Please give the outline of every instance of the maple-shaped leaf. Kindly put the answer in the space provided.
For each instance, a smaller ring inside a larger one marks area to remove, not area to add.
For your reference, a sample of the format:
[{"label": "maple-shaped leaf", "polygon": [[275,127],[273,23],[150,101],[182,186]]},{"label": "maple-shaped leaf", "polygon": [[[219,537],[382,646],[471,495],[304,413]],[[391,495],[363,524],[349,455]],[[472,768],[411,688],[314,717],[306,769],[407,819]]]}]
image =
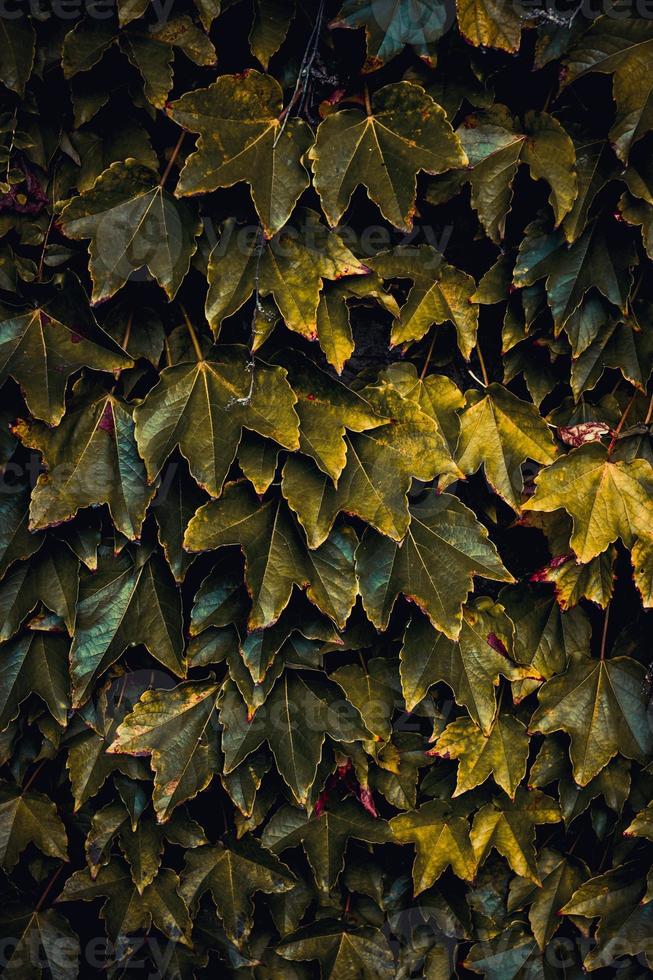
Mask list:
[{"label": "maple-shaped leaf", "polygon": [[380,253],[367,263],[383,280],[396,279],[406,279],[412,281],[412,285],[407,297],[392,325],[391,341],[394,345],[420,340],[432,326],[451,322],[455,328],[459,347],[464,357],[468,360],[476,343],[479,309],[472,297],[476,289],[476,282],[470,275],[444,262],[440,253],[430,245],[399,246],[391,251]]},{"label": "maple-shaped leaf", "polygon": [[33,693],[37,694],[46,705],[52,716],[61,726],[65,726],[70,705],[70,687],[68,663],[69,640],[64,636],[53,634],[40,630],[26,629],[23,633],[2,646],[2,671],[0,675],[0,731],[5,730],[11,721],[18,715],[21,703]]},{"label": "maple-shaped leaf", "polygon": [[352,800],[345,800],[333,809],[328,809],[307,819],[304,811],[288,807],[278,811],[266,826],[262,838],[263,844],[275,853],[280,854],[290,848],[302,845],[312,868],[318,888],[327,893],[334,887],[345,866],[345,852],[348,840],[352,838],[370,843],[383,843],[391,837],[386,822],[367,813],[360,804]]},{"label": "maple-shaped leaf", "polygon": [[543,464],[551,464],[558,453],[550,430],[533,405],[518,398],[502,385],[492,383],[482,392],[472,389],[466,393],[466,406],[460,418],[461,427],[457,463],[465,474],[472,474],[482,465],[487,479],[495,491],[516,510],[520,509],[523,484],[521,466],[528,459]]},{"label": "maple-shaped leaf", "polygon": [[309,600],[342,627],[353,606],[357,592],[354,570],[354,552],[358,542],[352,529],[344,526],[333,531],[320,547],[312,551],[307,548],[291,513],[283,500],[274,498],[262,504],[248,486],[243,482],[227,484],[220,500],[212,501],[200,508],[191,521],[186,532],[184,546],[190,551],[212,550],[227,545],[239,545],[244,552],[246,563],[246,581],[253,603],[248,622],[250,630],[273,624],[290,600],[293,585],[305,590]]},{"label": "maple-shaped leaf", "polygon": [[312,458],[318,467],[337,484],[347,460],[347,445],[344,439],[346,430],[359,433],[378,428],[389,420],[379,414],[380,406],[367,400],[364,392],[354,391],[327,374],[298,352],[285,351],[274,360],[288,371],[288,381],[297,399],[295,409],[299,418],[299,451]]},{"label": "maple-shaped leaf", "polygon": [[557,227],[572,207],[578,191],[575,167],[576,156],[573,142],[560,123],[552,116],[545,112],[528,111],[525,115],[522,133],[505,106],[496,103],[490,110],[467,117],[456,131],[472,169],[469,176],[472,189],[472,205],[477,212],[487,234],[496,242],[502,241],[505,233],[505,222],[513,197],[512,185],[520,164],[526,164],[534,180],[545,179],[550,188],[550,200]]},{"label": "maple-shaped leaf", "polygon": [[491,937],[475,943],[471,948],[462,963],[463,968],[482,975],[487,980],[524,980],[533,976],[543,977],[547,976],[546,969],[550,957],[559,955],[555,943],[551,944],[543,956],[540,951],[535,939],[522,922],[513,921],[496,932],[494,927],[490,933]]},{"label": "maple-shaped leaf", "polygon": [[375,71],[400,54],[406,45],[411,45],[416,54],[428,64],[433,65],[436,57],[436,42],[449,27],[447,12],[444,7],[435,6],[422,0],[345,0],[337,16],[330,24],[330,28],[365,28],[366,58],[363,72]]},{"label": "maple-shaped leaf", "polygon": [[[315,211],[302,207],[297,209],[291,223],[287,224],[268,241],[260,242],[247,227],[241,229],[232,221],[225,223],[220,240],[210,254],[207,275],[209,286],[205,307],[206,317],[217,339],[224,319],[239,311],[254,293],[261,300],[271,296],[288,328],[313,341],[317,337],[319,301],[324,282],[350,276],[364,276],[370,269],[358,259],[337,232],[329,230]],[[255,337],[254,348],[260,347],[259,338]]]},{"label": "maple-shaped leaf", "polygon": [[134,884],[128,866],[118,858],[114,858],[111,863],[101,869],[94,879],[87,868],[77,871],[67,880],[64,888],[56,902],[93,901],[99,898],[106,898],[99,915],[105,922],[108,935],[115,944],[117,957],[127,952],[130,944],[127,937],[142,930],[147,931],[153,925],[170,940],[190,946],[192,925],[186,905],[178,893],[180,883],[178,875],[169,868],[162,868],[141,895]]},{"label": "maple-shaped leaf", "polygon": [[529,740],[525,725],[510,715],[504,713],[496,715],[489,733],[485,734],[470,718],[461,718],[451,722],[439,736],[429,754],[444,758],[458,759],[459,763],[456,788],[453,796],[457,796],[481,784],[491,775],[496,783],[513,799],[518,786],[526,774],[526,765],[529,748]]},{"label": "maple-shaped leaf", "polygon": [[68,272],[63,287],[44,299],[41,304],[0,321],[0,384],[11,375],[20,385],[31,414],[51,425],[58,425],[64,414],[64,401],[68,378],[84,366],[97,370],[112,371],[130,367],[133,363],[122,348],[100,327],[88,305],[86,294],[75,276]]},{"label": "maple-shaped leaf", "polygon": [[649,533],[638,537],[632,548],[631,555],[634,581],[641,597],[643,606],[650,609],[653,605],[653,534]]},{"label": "maple-shaped leaf", "polygon": [[38,550],[43,542],[43,535],[37,532],[30,532],[28,527],[29,523],[29,506],[31,498],[31,489],[28,485],[20,486],[16,485],[12,488],[13,492],[0,500],[0,577],[3,577],[12,563],[20,559],[28,558]]},{"label": "maple-shaped leaf", "polygon": [[271,58],[279,49],[285,40],[296,12],[294,3],[287,5],[280,3],[276,0],[255,0],[252,23],[248,39],[252,53],[263,66],[267,70]]},{"label": "maple-shaped leaf", "polygon": [[456,0],[456,8],[458,27],[463,37],[476,47],[489,47],[515,54],[519,49],[523,23],[519,7],[507,9],[499,0]]},{"label": "maple-shaped leaf", "polygon": [[471,840],[478,866],[482,864],[494,848],[502,855],[516,874],[529,879],[537,885],[541,884],[536,863],[534,843],[536,825],[558,823],[562,817],[557,802],[538,790],[518,788],[514,802],[505,797],[486,804],[475,814],[471,832]]},{"label": "maple-shaped leaf", "polygon": [[377,385],[368,386],[360,392],[384,423],[363,433],[345,436],[346,464],[334,484],[331,479],[309,462],[292,456],[283,468],[282,492],[304,528],[310,548],[318,547],[327,537],[339,512],[355,514],[395,541],[403,539],[410,521],[407,496],[413,477],[426,481],[438,476],[446,483],[460,474],[431,406],[425,412],[414,397],[405,397],[395,385],[393,377],[382,377]]},{"label": "maple-shaped leaf", "polygon": [[568,552],[558,556],[532,576],[534,581],[553,583],[555,590],[556,601],[564,611],[576,607],[582,598],[586,598],[605,609],[614,591],[614,577],[613,568],[617,549],[611,545],[607,550],[586,564],[577,562],[573,553]]},{"label": "maple-shaped leaf", "polygon": [[135,435],[139,451],[145,462],[150,482],[154,481],[176,446],[188,461],[191,476],[213,497],[219,496],[229,468],[235,457],[243,428],[251,429],[289,449],[296,449],[299,443],[297,415],[294,410],[296,398],[287,380],[285,369],[256,362],[250,368],[245,349],[239,346],[220,347],[216,359],[204,359],[176,364],[163,370],[158,383],[134,411]]},{"label": "maple-shaped leaf", "polygon": [[[19,905],[4,905],[0,917],[0,926],[3,936],[12,937],[12,942],[6,955],[5,968],[6,975],[40,977],[44,968],[53,980],[66,980],[77,974],[81,953],[79,938],[71,928],[65,917],[52,909],[32,909]],[[37,955],[39,966],[34,964]]]},{"label": "maple-shaped leaf", "polygon": [[650,525],[650,501],[653,494],[653,467],[645,459],[634,459],[629,462],[612,462],[606,447],[598,443],[591,443],[575,449],[541,471],[535,479],[536,493],[523,505],[525,510],[552,512],[562,508],[572,517],[573,527],[570,544],[580,562],[585,563],[598,556],[620,537],[625,547],[631,547],[637,535],[649,533]]},{"label": "maple-shaped leaf", "polygon": [[186,863],[182,872],[179,893],[188,907],[196,909],[203,894],[210,891],[227,935],[239,945],[247,940],[253,924],[253,906],[252,897],[257,891],[268,894],[288,891],[297,882],[294,874],[278,857],[249,835],[239,842],[228,840],[223,844],[202,847],[186,852]]},{"label": "maple-shaped leaf", "polygon": [[629,758],[645,761],[653,748],[653,737],[648,720],[644,681],[644,667],[628,657],[616,657],[610,660],[583,659],[572,663],[566,673],[552,678],[538,692],[539,706],[530,722],[530,730],[548,733],[558,730],[566,731],[571,737],[570,753],[576,782],[584,787],[618,752]]},{"label": "maple-shaped leaf", "polygon": [[565,612],[561,610],[555,598],[536,591],[523,584],[507,587],[500,593],[500,599],[515,627],[513,654],[518,663],[530,666],[546,679],[565,670],[569,658],[587,654],[590,648],[591,630],[590,621],[582,608],[578,607]]},{"label": "maple-shaped leaf", "polygon": [[20,787],[3,782],[0,786],[0,866],[9,873],[17,863],[21,854],[30,843],[34,843],[40,851],[49,856],[64,861],[68,861],[66,830],[54,803],[46,795],[34,791],[22,792]]},{"label": "maple-shaped leaf", "polygon": [[341,375],[346,363],[354,352],[355,346],[352,329],[352,313],[351,308],[358,300],[358,305],[371,305],[374,301],[394,316],[399,315],[399,308],[396,300],[392,294],[384,289],[380,278],[372,273],[365,276],[350,276],[335,282],[328,282],[322,290],[317,311],[317,325],[318,341],[327,360],[335,369]]},{"label": "maple-shaped leaf", "polygon": [[348,930],[341,921],[325,919],[301,929],[286,938],[277,950],[280,956],[292,961],[320,960],[322,980],[392,980],[396,976],[395,963],[388,941],[381,931],[370,927]]},{"label": "maple-shaped leaf", "polygon": [[466,818],[453,813],[451,807],[441,800],[432,800],[416,810],[393,817],[390,821],[390,828],[395,839],[400,843],[414,842],[416,846],[416,856],[412,871],[415,896],[431,887],[449,865],[457,877],[470,882],[475,877],[477,863],[470,840],[470,828]]},{"label": "maple-shaped leaf", "polygon": [[530,906],[528,915],[533,933],[540,949],[544,950],[562,923],[560,910],[569,900],[583,882],[587,873],[579,863],[547,848],[542,851],[538,859],[537,865],[541,886],[537,887],[528,879],[515,878],[511,883],[508,906],[510,910],[519,909]]},{"label": "maple-shaped leaf", "polygon": [[617,175],[618,167],[613,152],[603,139],[575,141],[576,166],[578,187],[578,194],[571,209],[564,217],[562,225],[567,241],[574,242],[585,229],[597,195],[609,180]]},{"label": "maple-shaped leaf", "polygon": [[377,739],[388,742],[392,733],[391,718],[399,700],[399,686],[396,665],[381,657],[375,657],[368,660],[365,668],[360,664],[350,664],[340,667],[329,675],[344,691],[348,701],[358,709],[365,724]]},{"label": "maple-shaped leaf", "polygon": [[46,542],[30,560],[15,563],[0,585],[0,641],[6,641],[17,632],[29,613],[36,612],[41,604],[59,617],[69,634],[73,633],[78,595],[79,561],[66,545]]},{"label": "maple-shaped leaf", "polygon": [[653,125],[650,73],[653,62],[653,34],[647,19],[634,16],[619,19],[617,24],[608,14],[594,20],[591,26],[565,56],[565,86],[591,72],[599,72],[613,76],[613,96],[617,106],[617,111],[609,133],[610,141],[622,161],[626,162],[633,144],[646,135]]},{"label": "maple-shaped leaf", "polygon": [[348,207],[355,189],[363,184],[385,218],[397,228],[411,231],[415,209],[416,175],[420,170],[434,175],[466,164],[467,159],[443,109],[416,83],[402,81],[384,86],[374,94],[369,112],[356,108],[335,112],[327,116],[319,126],[315,143],[308,155],[312,162],[315,187],[320,197],[323,210],[331,226],[337,225]]},{"label": "maple-shaped leaf", "polygon": [[242,75],[223,75],[207,88],[188,92],[167,109],[172,119],[187,130],[200,133],[196,151],[188,157],[182,170],[176,191],[177,195],[204,193],[245,181],[250,185],[255,205],[267,239],[276,234],[288,220],[299,197],[309,184],[309,176],[301,160],[312,143],[312,134],[307,124],[297,116],[281,120],[283,93],[280,84],[272,76],[249,70]]},{"label": "maple-shaped leaf", "polygon": [[184,581],[187,572],[195,558],[182,549],[185,530],[191,518],[200,505],[206,501],[206,495],[191,477],[187,466],[173,459],[162,472],[161,482],[152,507],[158,527],[158,538],[176,582],[180,584]]},{"label": "maple-shaped leaf", "polygon": [[188,270],[202,226],[195,206],[175,199],[163,187],[157,173],[142,165],[133,157],[121,162],[114,163],[99,176],[91,188],[64,204],[59,218],[64,233],[71,239],[90,239],[90,271],[93,282],[92,301],[97,302],[108,298],[118,291],[134,273],[146,267],[170,299],[174,297]]},{"label": "maple-shaped leaf", "polygon": [[579,308],[589,290],[595,287],[612,304],[625,314],[632,281],[631,266],[638,264],[631,239],[619,233],[619,228],[607,230],[603,221],[594,220],[573,244],[566,244],[562,230],[551,233],[540,219],[529,224],[520,246],[514,270],[514,285],[523,288],[531,285],[546,276],[547,299],[553,316],[556,335],[565,327]]},{"label": "maple-shaped leaf", "polygon": [[154,493],[154,488],[147,485],[145,470],[137,449],[134,433],[134,422],[131,405],[114,395],[80,384],[75,390],[75,398],[60,425],[53,429],[41,422],[18,421],[14,429],[26,446],[41,451],[46,472],[40,475],[32,494],[30,509],[30,529],[40,529],[71,520],[81,508],[106,503],[118,530],[132,540],[139,539],[146,509]]},{"label": "maple-shaped leaf", "polygon": [[397,597],[402,594],[417,604],[428,616],[434,627],[453,639],[458,639],[462,625],[462,606],[472,589],[474,574],[500,581],[512,581],[485,529],[476,519],[475,514],[452,495],[429,493],[422,502],[410,507],[411,522],[405,538],[400,545],[370,529],[365,531],[356,553],[356,566],[363,606],[376,628],[386,629]]},{"label": "maple-shaped leaf", "polygon": [[178,676],[185,674],[180,597],[170,571],[161,556],[148,545],[136,550],[124,549],[117,557],[107,548],[102,549],[97,572],[82,571],[73,642],[70,655],[74,705],[82,704],[88,697],[95,678],[117,660],[128,646],[143,643],[157,660]]},{"label": "maple-shaped leaf", "polygon": [[149,755],[155,775],[153,798],[154,808],[160,821],[168,819],[177,805],[195,796],[210,783],[219,760],[214,710],[220,686],[211,681],[199,682],[189,681],[169,690],[153,690],[145,692],[130,714],[126,716],[117,730],[115,740],[107,750],[111,753],[124,753],[138,756]]},{"label": "maple-shaped leaf", "polygon": [[268,699],[252,718],[248,718],[245,704],[232,686],[225,687],[220,704],[220,720],[223,726],[222,748],[225,754],[224,773],[229,773],[266,740],[270,746],[278,769],[299,804],[306,806],[309,792],[315,780],[326,734],[336,741],[350,742],[372,738],[355,707],[344,701],[338,687],[326,681],[311,677],[310,687],[304,678],[294,670],[286,670],[276,683]]}]

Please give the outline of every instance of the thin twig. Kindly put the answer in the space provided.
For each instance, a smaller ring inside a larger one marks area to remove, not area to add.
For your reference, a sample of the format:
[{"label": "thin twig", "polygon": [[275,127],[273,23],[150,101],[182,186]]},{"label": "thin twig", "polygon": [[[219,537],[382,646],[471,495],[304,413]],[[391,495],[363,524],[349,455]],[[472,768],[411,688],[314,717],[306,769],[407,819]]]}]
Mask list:
[{"label": "thin twig", "polygon": [[282,111],[279,117],[280,126],[273,142],[273,148],[277,145],[282,136],[295,103],[300,99],[299,113],[304,108],[306,89],[305,85],[318,50],[319,38],[324,12],[325,0],[320,0],[317,16],[303,55],[295,86],[289,103]]},{"label": "thin twig", "polygon": [[485,363],[482,353],[479,341],[477,339],[476,351],[479,362],[481,369],[485,387],[489,386],[489,381]]},{"label": "thin twig", "polygon": [[39,912],[45,900],[56,882],[64,867],[63,862],[52,876],[49,881],[45,889],[38,900],[34,909],[35,914]]},{"label": "thin twig", "polygon": [[27,793],[29,789],[39,774],[45,764],[46,760],[42,760],[30,777],[25,785],[22,789],[23,794]]},{"label": "thin twig", "polygon": [[616,427],[613,432],[612,438],[607,451],[607,456],[610,456],[621,431],[636,397],[636,391],[633,391],[630,399]]},{"label": "thin twig", "polygon": [[373,114],[370,97],[369,88],[367,82],[364,85],[364,97],[366,112],[368,117],[371,117]]},{"label": "thin twig", "polygon": [[644,421],[644,425],[649,425],[653,416],[653,393],[650,400],[646,416]]},{"label": "thin twig", "polygon": [[420,381],[422,381],[425,377],[434,348],[437,335],[435,331],[427,354],[422,370],[420,374]]}]

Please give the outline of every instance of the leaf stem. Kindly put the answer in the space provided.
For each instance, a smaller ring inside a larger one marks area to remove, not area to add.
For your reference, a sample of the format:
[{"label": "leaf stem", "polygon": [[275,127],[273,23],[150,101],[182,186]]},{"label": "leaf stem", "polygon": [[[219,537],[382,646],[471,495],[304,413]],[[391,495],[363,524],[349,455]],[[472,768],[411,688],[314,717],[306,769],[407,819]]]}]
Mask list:
[{"label": "leaf stem", "polygon": [[653,416],[653,393],[650,399],[648,408],[646,416],[644,421],[644,425],[649,425]]},{"label": "leaf stem", "polygon": [[45,900],[56,882],[64,867],[64,863],[63,862],[51,877],[45,889],[38,900],[34,910],[35,914],[39,912]]},{"label": "leaf stem", "polygon": [[368,84],[364,82],[364,94],[365,106],[366,112],[368,117],[371,117],[373,114]]},{"label": "leaf stem", "polygon": [[163,188],[180,151],[186,134],[186,130],[182,130],[161,178],[159,185],[160,188]]},{"label": "leaf stem", "polygon": [[420,381],[424,380],[434,348],[437,335],[435,331],[423,366],[419,378]]},{"label": "leaf stem", "polygon": [[485,387],[489,386],[489,380],[487,371],[484,359],[482,353],[479,341],[477,339],[476,351],[480,366]]},{"label": "leaf stem", "polygon": [[614,429],[611,441],[608,447],[607,456],[609,458],[625,422],[636,397],[636,391],[633,391],[629,401],[624,410],[616,428]]},{"label": "leaf stem", "polygon": [[27,793],[31,786],[34,782],[45,764],[46,760],[42,760],[30,777],[25,785],[22,789],[23,794]]},{"label": "leaf stem", "polygon": [[196,332],[184,307],[181,305],[181,309],[189,335],[193,345],[198,362],[204,361],[204,357],[202,352]]},{"label": "leaf stem", "polygon": [[606,646],[610,611],[610,604],[609,602],[605,610],[600,652],[600,661],[604,661],[605,659]]}]

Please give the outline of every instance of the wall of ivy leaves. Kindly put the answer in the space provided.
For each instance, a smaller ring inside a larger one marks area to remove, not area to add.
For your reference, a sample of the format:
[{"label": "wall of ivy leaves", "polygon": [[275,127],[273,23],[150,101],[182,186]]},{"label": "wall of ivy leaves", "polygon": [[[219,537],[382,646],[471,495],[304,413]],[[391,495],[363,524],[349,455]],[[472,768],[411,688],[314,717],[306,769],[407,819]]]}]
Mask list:
[{"label": "wall of ivy leaves", "polygon": [[649,976],[653,970],[651,624],[653,597],[653,278],[653,9],[645,1],[387,0],[81,0],[2,0],[0,7],[0,606],[0,972],[10,978],[251,978],[255,980],[441,980],[478,975],[498,980]]}]

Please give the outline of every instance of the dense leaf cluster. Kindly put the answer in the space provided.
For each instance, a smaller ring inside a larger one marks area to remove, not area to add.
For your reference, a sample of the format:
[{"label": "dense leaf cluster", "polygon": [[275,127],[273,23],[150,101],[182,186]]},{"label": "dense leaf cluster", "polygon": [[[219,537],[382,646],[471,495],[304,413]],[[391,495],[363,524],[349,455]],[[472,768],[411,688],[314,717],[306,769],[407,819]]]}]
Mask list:
[{"label": "dense leaf cluster", "polygon": [[0,11],[0,379],[2,386],[0,530],[0,858],[3,890],[1,970],[15,978],[131,977],[380,980],[481,975],[502,980],[648,975],[652,969],[653,743],[649,669],[653,578],[653,280],[653,24],[646,4],[577,6],[470,0],[357,0],[244,0],[63,5],[53,1]]}]

